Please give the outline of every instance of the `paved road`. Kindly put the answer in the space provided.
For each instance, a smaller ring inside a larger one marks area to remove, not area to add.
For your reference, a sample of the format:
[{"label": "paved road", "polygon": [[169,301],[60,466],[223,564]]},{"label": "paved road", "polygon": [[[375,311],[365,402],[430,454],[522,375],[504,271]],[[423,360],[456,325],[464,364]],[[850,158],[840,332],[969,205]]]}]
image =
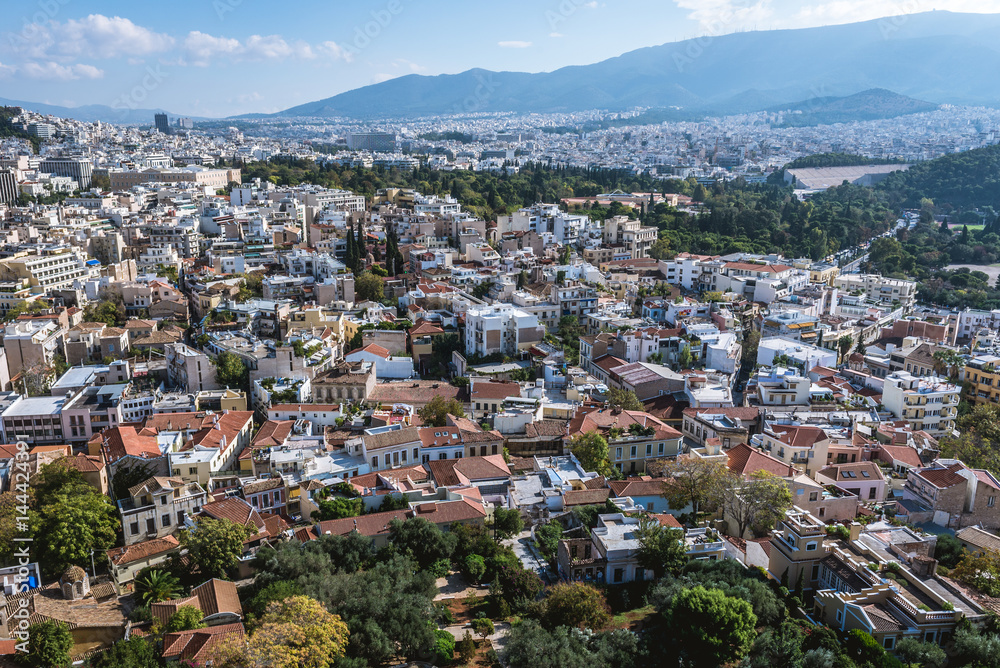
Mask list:
[{"label": "paved road", "polygon": [[525,530],[513,538],[503,541],[504,544],[510,546],[521,561],[523,565],[526,569],[533,570],[546,582],[552,582],[552,577],[545,561],[536,551],[532,543],[531,535],[529,530]]}]

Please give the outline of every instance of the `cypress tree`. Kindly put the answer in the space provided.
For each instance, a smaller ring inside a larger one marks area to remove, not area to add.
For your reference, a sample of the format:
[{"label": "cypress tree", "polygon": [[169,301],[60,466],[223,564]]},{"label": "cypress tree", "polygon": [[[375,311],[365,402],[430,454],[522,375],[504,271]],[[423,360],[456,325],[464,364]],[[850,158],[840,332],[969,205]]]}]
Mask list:
[{"label": "cypress tree", "polygon": [[354,271],[356,267],[356,257],[355,240],[353,228],[353,222],[349,222],[346,235],[346,239],[347,247],[345,255],[345,265],[352,271]]}]

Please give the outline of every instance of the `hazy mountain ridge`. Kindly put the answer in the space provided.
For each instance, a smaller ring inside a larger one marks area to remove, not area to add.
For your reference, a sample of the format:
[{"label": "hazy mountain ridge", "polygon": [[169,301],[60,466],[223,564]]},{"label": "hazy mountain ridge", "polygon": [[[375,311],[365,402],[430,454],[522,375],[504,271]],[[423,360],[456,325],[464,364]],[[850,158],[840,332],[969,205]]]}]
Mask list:
[{"label": "hazy mountain ridge", "polygon": [[678,107],[711,115],[763,110],[816,98],[846,97],[872,89],[889,89],[900,95],[931,103],[1000,105],[1000,49],[992,38],[1000,26],[1000,15],[958,14],[946,12],[929,12],[910,16],[809,29],[736,33],[713,38],[706,44],[693,40],[642,48],[595,64],[566,67],[552,72],[533,74],[472,69],[458,74],[405,76],[285,110],[275,116],[343,116],[361,118],[435,115],[473,111],[562,112],[602,108],[614,111],[637,107]]}]

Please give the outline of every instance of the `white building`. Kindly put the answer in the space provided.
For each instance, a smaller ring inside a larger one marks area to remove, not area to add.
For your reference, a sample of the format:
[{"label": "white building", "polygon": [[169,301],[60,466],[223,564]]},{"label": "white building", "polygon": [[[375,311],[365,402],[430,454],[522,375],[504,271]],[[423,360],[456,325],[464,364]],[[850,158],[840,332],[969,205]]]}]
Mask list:
[{"label": "white building", "polygon": [[783,355],[788,358],[790,364],[801,367],[808,371],[817,366],[826,366],[832,368],[836,368],[838,360],[838,352],[834,350],[829,350],[783,337],[769,337],[760,339],[758,348],[757,363],[763,366],[773,366],[775,356]]},{"label": "white building", "polygon": [[543,340],[545,328],[539,324],[537,316],[508,304],[498,304],[486,307],[472,308],[466,313],[465,344],[466,356],[479,355],[484,356],[500,353],[512,356]]},{"label": "white building", "polygon": [[885,408],[897,418],[907,421],[914,430],[923,430],[937,439],[954,431],[961,391],[960,386],[933,377],[916,377],[904,370],[889,375],[885,380],[882,402]]}]

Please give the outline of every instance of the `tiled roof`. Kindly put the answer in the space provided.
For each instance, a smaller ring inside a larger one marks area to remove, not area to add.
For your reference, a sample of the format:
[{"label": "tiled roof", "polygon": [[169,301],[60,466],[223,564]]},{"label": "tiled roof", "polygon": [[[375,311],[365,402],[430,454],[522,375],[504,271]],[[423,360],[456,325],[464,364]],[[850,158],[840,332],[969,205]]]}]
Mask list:
[{"label": "tiled roof", "polygon": [[886,605],[879,603],[862,606],[873,626],[873,631],[877,633],[891,633],[905,630],[906,626],[896,619]]},{"label": "tiled roof", "polygon": [[381,433],[373,434],[366,434],[363,438],[365,446],[368,451],[389,447],[394,447],[411,443],[417,443],[421,442],[420,431],[418,427],[405,427],[401,429],[386,431]]},{"label": "tiled roof", "polygon": [[369,344],[361,348],[349,352],[348,355],[363,352],[368,352],[384,359],[387,359],[390,355],[390,351],[379,345],[374,343],[369,343]]},{"label": "tiled roof", "polygon": [[482,457],[471,457],[458,459],[432,460],[426,464],[438,486],[452,486],[486,480],[492,480],[510,477],[510,471],[502,455],[489,455]]},{"label": "tiled roof", "polygon": [[746,444],[739,444],[728,450],[728,467],[732,472],[745,477],[759,471],[766,471],[780,477],[788,477],[796,475],[796,470],[791,466],[769,455]]},{"label": "tiled roof", "polygon": [[369,401],[388,404],[396,403],[421,404],[426,403],[436,396],[441,396],[446,400],[454,398],[464,402],[462,389],[443,382],[406,380],[402,382],[381,383],[377,384],[369,397]]},{"label": "tiled roof", "polygon": [[272,420],[267,420],[260,428],[252,443],[252,447],[270,447],[279,446],[285,443],[288,439],[294,426],[295,422],[291,420],[282,421]]},{"label": "tiled roof", "polygon": [[199,602],[199,606],[205,617],[222,612],[234,613],[242,617],[243,613],[236,585],[232,582],[219,579],[212,579],[192,589],[192,595],[196,596]]},{"label": "tiled roof", "polygon": [[212,649],[217,645],[231,637],[242,637],[245,633],[242,623],[237,623],[166,634],[163,639],[163,657],[170,660],[191,662],[196,665],[201,664],[208,658]]},{"label": "tiled roof", "polygon": [[813,426],[775,425],[770,429],[777,439],[788,446],[798,448],[810,448],[818,442],[828,439],[826,434],[822,429]]},{"label": "tiled roof", "polygon": [[871,482],[884,481],[884,476],[879,466],[875,462],[868,461],[866,462],[859,462],[839,464],[835,464],[825,467],[818,472],[829,478],[839,482]]},{"label": "tiled roof", "polygon": [[471,389],[471,401],[492,400],[501,400],[511,397],[521,397],[521,387],[519,383],[513,382],[509,382],[487,381],[488,382],[476,382]]},{"label": "tiled roof", "polygon": [[120,426],[104,430],[98,438],[102,438],[104,442],[103,449],[106,461],[109,464],[127,456],[143,458],[156,458],[162,455],[156,440],[155,436],[140,435],[133,426]]},{"label": "tiled roof", "polygon": [[105,465],[102,459],[98,456],[88,455],[84,453],[79,453],[73,457],[66,457],[60,460],[66,464],[82,472],[97,472],[104,469]]},{"label": "tiled roof", "polygon": [[201,507],[201,514],[216,519],[226,519],[242,526],[248,526],[259,530],[264,528],[264,522],[257,510],[244,500],[235,496],[217,501],[213,501]]},{"label": "tiled roof", "polygon": [[631,479],[609,481],[608,486],[617,498],[628,497],[658,496],[663,493],[664,483],[663,479],[645,480],[637,478],[629,478]]},{"label": "tiled roof", "polygon": [[614,427],[622,428],[627,431],[630,426],[634,424],[644,427],[651,427],[655,429],[655,435],[648,438],[672,439],[681,438],[681,433],[650,414],[640,411],[621,411],[593,408],[578,408],[570,422],[568,428],[569,436],[594,431],[607,431]]},{"label": "tiled roof", "polygon": [[602,504],[609,498],[611,490],[605,488],[603,489],[588,489],[567,491],[564,495],[563,503],[564,507],[568,507],[584,505]]},{"label": "tiled roof", "polygon": [[253,494],[259,492],[275,489],[284,488],[284,481],[279,477],[276,477],[259,480],[255,480],[242,484],[243,494]]},{"label": "tiled roof", "polygon": [[393,510],[395,511],[380,512],[356,517],[331,520],[320,522],[316,525],[318,535],[346,535],[356,530],[364,536],[371,537],[389,533],[388,525],[394,519],[406,520],[411,514],[411,510]]},{"label": "tiled roof", "polygon": [[659,514],[652,514],[652,517],[656,518],[662,526],[665,526],[670,528],[683,529],[683,525],[672,515],[668,513],[661,513]]},{"label": "tiled roof", "polygon": [[918,470],[916,474],[937,488],[947,488],[966,483],[966,479],[957,472],[965,468],[960,462],[946,467],[934,466]]},{"label": "tiled roof", "polygon": [[976,526],[970,526],[957,530],[955,536],[961,541],[983,550],[995,553],[1000,554],[1000,537]]},{"label": "tiled roof", "polygon": [[110,562],[115,565],[121,565],[148,558],[159,554],[163,554],[179,548],[178,540],[174,536],[169,535],[162,538],[157,538],[122,547],[117,547],[107,551],[107,555]]},{"label": "tiled roof", "polygon": [[447,526],[455,522],[459,522],[485,518],[486,513],[481,502],[467,498],[463,498],[459,500],[419,504],[413,511],[415,517],[421,517],[440,526]]}]

